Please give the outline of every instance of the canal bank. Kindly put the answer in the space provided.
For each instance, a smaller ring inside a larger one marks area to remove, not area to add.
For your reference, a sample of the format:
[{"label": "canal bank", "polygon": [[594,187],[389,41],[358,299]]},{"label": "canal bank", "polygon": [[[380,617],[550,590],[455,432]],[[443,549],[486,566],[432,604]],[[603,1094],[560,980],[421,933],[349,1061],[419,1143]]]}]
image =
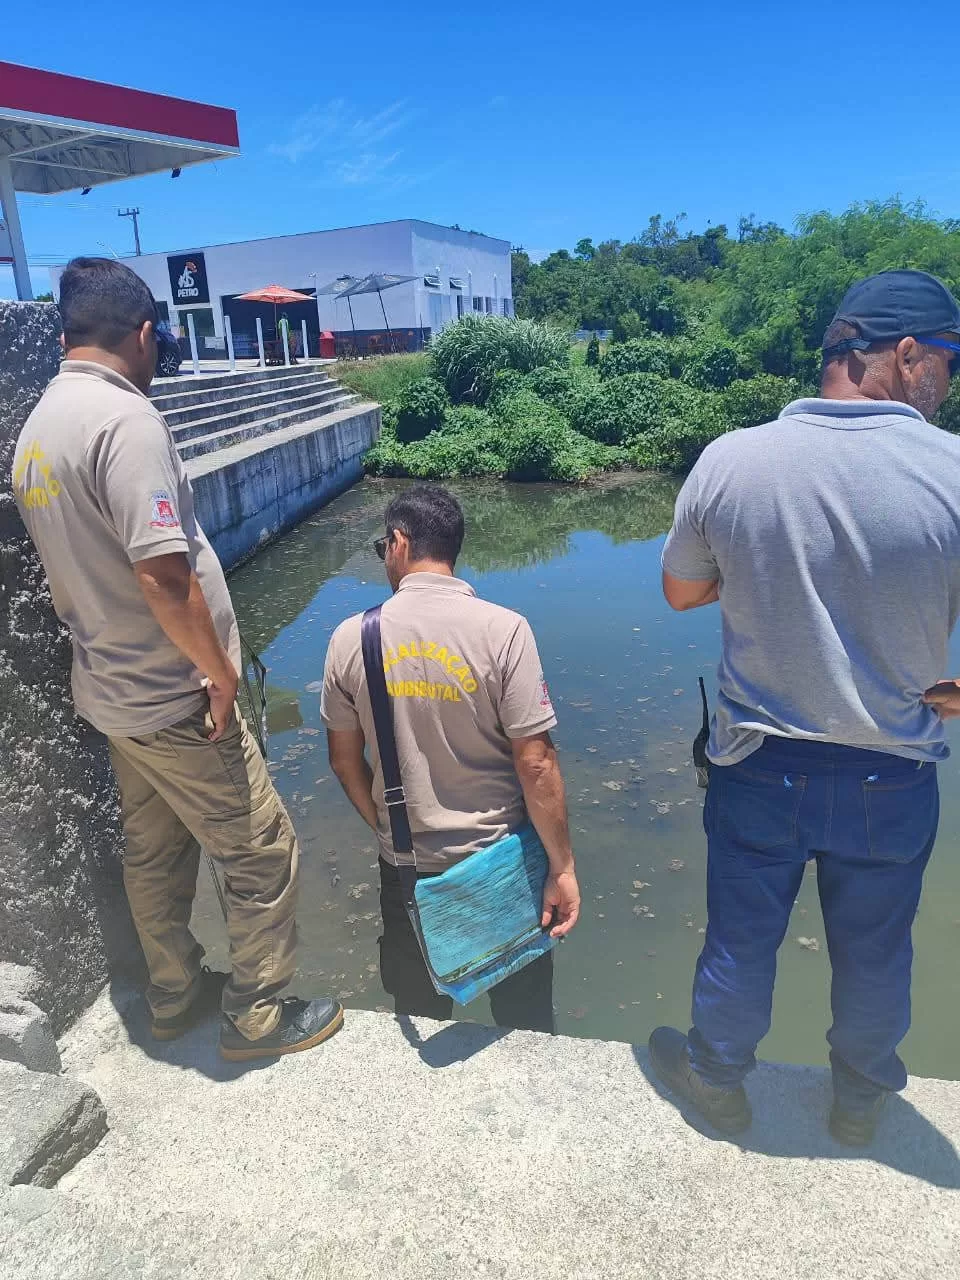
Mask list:
[{"label": "canal bank", "polygon": [[476,1277],[524,1280],[540,1272],[570,1280],[954,1280],[960,1273],[960,1085],[912,1079],[904,1096],[893,1101],[876,1146],[865,1154],[836,1146],[825,1134],[828,1076],[821,1070],[763,1065],[749,1080],[756,1122],[740,1143],[717,1141],[693,1129],[650,1082],[645,1052],[628,1045],[350,1012],[343,1032],[321,1049],[246,1069],[219,1061],[210,1023],[171,1045],[152,1045],[135,1010],[124,1020],[104,996],[60,1044],[69,1072],[98,1091],[107,1109],[111,1129],[97,1149],[49,1191],[25,1186],[0,1193],[0,1275],[45,1280],[184,1280],[465,1280]]}]

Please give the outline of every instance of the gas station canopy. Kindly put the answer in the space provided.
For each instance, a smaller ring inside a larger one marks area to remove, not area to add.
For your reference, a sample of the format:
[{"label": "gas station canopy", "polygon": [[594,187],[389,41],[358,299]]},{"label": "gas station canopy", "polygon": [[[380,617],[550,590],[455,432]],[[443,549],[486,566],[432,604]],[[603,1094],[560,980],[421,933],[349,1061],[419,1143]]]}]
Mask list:
[{"label": "gas station canopy", "polygon": [[238,154],[239,142],[236,114],[233,110],[21,66],[0,61],[0,261],[13,261],[19,297],[32,297],[15,200],[15,191],[45,194],[88,189],[102,184]]}]

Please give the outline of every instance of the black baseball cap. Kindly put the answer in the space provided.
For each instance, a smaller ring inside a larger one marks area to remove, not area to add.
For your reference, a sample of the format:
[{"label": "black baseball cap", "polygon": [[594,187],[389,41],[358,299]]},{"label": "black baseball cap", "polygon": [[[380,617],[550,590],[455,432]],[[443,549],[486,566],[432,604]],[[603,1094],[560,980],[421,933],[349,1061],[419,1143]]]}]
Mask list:
[{"label": "black baseball cap", "polygon": [[945,332],[960,333],[960,304],[943,281],[923,270],[897,269],[879,273],[857,282],[846,293],[831,324],[840,320],[856,327],[860,336],[846,339],[823,349],[824,359],[831,359],[850,350],[864,350],[876,342],[901,339],[908,336],[919,338]]}]

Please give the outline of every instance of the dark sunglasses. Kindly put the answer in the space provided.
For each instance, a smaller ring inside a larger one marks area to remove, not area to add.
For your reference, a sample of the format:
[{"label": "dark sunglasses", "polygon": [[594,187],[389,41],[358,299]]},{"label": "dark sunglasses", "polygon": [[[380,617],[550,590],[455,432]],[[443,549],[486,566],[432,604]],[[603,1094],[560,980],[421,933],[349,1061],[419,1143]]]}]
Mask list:
[{"label": "dark sunglasses", "polygon": [[385,561],[386,552],[393,536],[392,532],[374,541],[373,546],[378,557],[381,561]]},{"label": "dark sunglasses", "polygon": [[960,369],[960,343],[934,337],[924,337],[917,340],[925,344],[947,350],[953,353],[949,362],[949,371],[952,378]]}]

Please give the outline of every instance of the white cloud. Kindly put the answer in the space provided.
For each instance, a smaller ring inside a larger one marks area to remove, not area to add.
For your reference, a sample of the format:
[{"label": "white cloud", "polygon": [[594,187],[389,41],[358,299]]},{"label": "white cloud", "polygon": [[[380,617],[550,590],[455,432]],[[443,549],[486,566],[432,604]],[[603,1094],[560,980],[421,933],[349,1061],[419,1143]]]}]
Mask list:
[{"label": "white cloud", "polygon": [[364,115],[342,97],[321,106],[313,106],[293,123],[289,137],[285,141],[271,145],[270,152],[296,165],[307,155],[319,162],[321,186],[352,186],[367,185],[397,179],[396,164],[403,152],[399,149],[385,150],[381,144],[410,127],[420,113],[405,100],[398,100],[371,115]]}]

